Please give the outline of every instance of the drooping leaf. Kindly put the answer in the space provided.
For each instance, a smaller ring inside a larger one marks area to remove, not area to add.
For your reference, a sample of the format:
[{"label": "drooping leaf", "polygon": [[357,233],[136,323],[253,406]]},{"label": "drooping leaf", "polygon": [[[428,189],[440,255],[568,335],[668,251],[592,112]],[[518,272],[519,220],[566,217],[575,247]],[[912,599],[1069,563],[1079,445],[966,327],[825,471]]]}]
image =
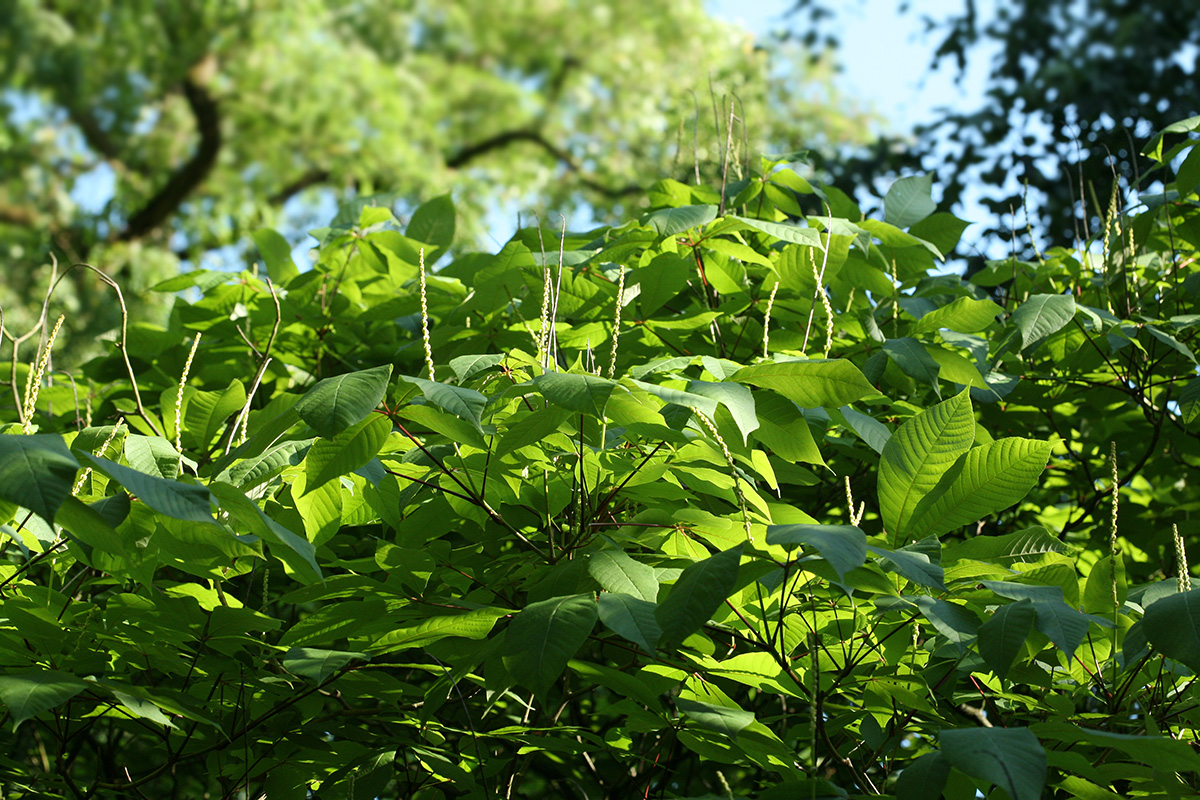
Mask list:
[{"label": "drooping leaf", "polygon": [[268,273],[277,284],[284,285],[299,273],[291,254],[291,246],[287,241],[285,237],[273,229],[267,228],[261,228],[251,235],[256,246],[265,263]]},{"label": "drooping leaf", "polygon": [[1200,588],[1186,592],[1173,594],[1157,600],[1147,606],[1142,622],[1147,640],[1159,652],[1182,663],[1195,672],[1200,672]]},{"label": "drooping leaf", "polygon": [[940,735],[941,749],[952,766],[973,777],[988,781],[1005,790],[1011,800],[1041,800],[1047,771],[1046,751],[1037,737],[1029,728],[992,728],[943,729]]},{"label": "drooping leaf", "polygon": [[1031,600],[1037,617],[1035,627],[1052,641],[1068,658],[1072,658],[1087,634],[1088,629],[1093,622],[1104,627],[1112,627],[1113,623],[1109,620],[1080,612],[1066,603],[1061,586],[1044,586],[1021,584],[1013,582],[985,580],[981,584],[1003,597],[1015,600]]},{"label": "drooping leaf", "polygon": [[783,241],[808,246],[815,246],[824,251],[824,244],[820,233],[817,229],[788,224],[784,224],[734,215],[729,215],[726,219],[735,220],[749,227],[760,231]]},{"label": "drooping leaf", "polygon": [[887,339],[882,349],[901,371],[913,379],[932,387],[939,398],[941,397],[938,381],[940,366],[929,354],[921,343],[910,337]]},{"label": "drooping leaf", "polygon": [[762,364],[744,368],[733,375],[731,380],[773,390],[804,408],[836,408],[878,393],[853,363],[844,359],[826,360],[801,360]]},{"label": "drooping leaf", "polygon": [[1050,442],[1009,437],[972,448],[961,455],[941,477],[935,487],[919,501],[906,530],[907,534],[916,537],[937,536],[980,521],[1020,501],[1034,486],[1043,473],[1052,449]]},{"label": "drooping leaf", "polygon": [[392,369],[391,364],[345,374],[322,380],[309,389],[294,406],[294,411],[324,438],[331,438],[367,417],[379,404],[385,396]]},{"label": "drooping leaf", "polygon": [[1012,317],[1012,322],[1016,325],[1022,336],[1023,348],[1027,348],[1067,325],[1074,317],[1076,310],[1074,298],[1070,295],[1048,294],[1038,294],[1030,297],[1017,308]]},{"label": "drooping leaf", "polygon": [[129,466],[137,471],[168,480],[175,480],[179,474],[180,461],[179,456],[172,443],[162,437],[130,434],[126,437],[124,448],[125,458]]},{"label": "drooping leaf", "polygon": [[654,568],[633,559],[622,550],[614,549],[607,549],[594,552],[588,557],[588,572],[606,592],[626,594],[653,603],[656,599],[659,587]]},{"label": "drooping leaf", "polygon": [[999,678],[1004,679],[1015,658],[1022,648],[1027,637],[1032,630],[1037,615],[1032,603],[1028,598],[1017,602],[1000,606],[979,629],[978,645],[980,654],[988,665]]},{"label": "drooping leaf", "polygon": [[900,549],[891,550],[869,545],[866,548],[884,561],[888,562],[889,566],[913,583],[930,588],[945,590],[944,571],[940,565],[933,562],[927,554],[913,550]]},{"label": "drooping leaf", "polygon": [[934,490],[941,478],[974,441],[975,425],[968,393],[963,392],[926,410],[904,423],[891,437],[881,454],[878,493],[880,509],[885,529],[893,541],[900,542],[910,537],[913,519],[920,502]]},{"label": "drooping leaf", "polygon": [[960,644],[969,642],[975,639],[980,623],[978,617],[966,607],[943,599],[924,596],[918,596],[912,600],[939,632],[953,642]]},{"label": "drooping leaf", "polygon": [[482,414],[487,404],[487,398],[477,391],[469,388],[403,375],[398,379],[418,387],[426,401],[471,424],[478,432],[483,433],[482,422]]},{"label": "drooping leaf", "polygon": [[681,207],[663,209],[652,212],[642,219],[642,224],[651,227],[661,236],[669,236],[678,234],[712,221],[717,217],[718,207],[714,205],[686,205]]},{"label": "drooping leaf", "polygon": [[843,406],[840,411],[847,422],[857,435],[875,451],[880,454],[893,434],[883,423],[868,415],[860,413],[849,406]]},{"label": "drooping leaf", "polygon": [[480,354],[478,355],[468,355],[460,356],[450,360],[449,365],[460,383],[479,373],[487,370],[501,363],[506,356],[502,354]]},{"label": "drooping leaf", "polygon": [[655,603],[628,594],[608,592],[600,593],[598,604],[599,620],[611,630],[629,641],[641,646],[647,653],[653,654],[662,634],[662,630],[655,616]]},{"label": "drooping leaf", "polygon": [[60,436],[51,434],[36,434],[31,436],[0,435],[0,499],[28,508],[48,522],[52,522],[60,506],[70,495],[80,465]]},{"label": "drooping leaf", "polygon": [[80,453],[80,460],[117,482],[138,499],[151,508],[174,519],[205,523],[212,522],[211,494],[207,488],[199,484],[168,480],[151,476],[108,460],[85,453]]},{"label": "drooping leaf", "polygon": [[505,665],[514,679],[532,689],[539,696],[544,696],[550,686],[558,680],[568,663],[590,634],[598,617],[598,604],[590,593],[557,597],[530,604],[512,619],[508,628],[505,643]]},{"label": "drooping leaf", "polygon": [[25,721],[61,705],[87,688],[87,683],[72,673],[55,670],[38,670],[14,674],[0,675],[0,701],[9,709],[15,730]]},{"label": "drooping leaf", "polygon": [[1185,424],[1189,425],[1200,416],[1200,377],[1193,377],[1184,387],[1180,393],[1179,398],[1180,413]]},{"label": "drooping leaf", "polygon": [[456,213],[453,201],[449,193],[431,199],[420,205],[413,214],[404,234],[409,238],[428,245],[432,245],[434,249],[426,252],[426,264],[431,266],[453,241],[456,227]]},{"label": "drooping leaf", "polygon": [[688,382],[687,392],[715,400],[727,408],[742,435],[744,444],[749,435],[759,427],[759,421],[755,409],[755,400],[749,387],[736,383],[718,383],[692,380]]},{"label": "drooping leaf", "polygon": [[943,552],[943,562],[950,562],[963,559],[971,559],[983,561],[996,561],[1005,565],[1022,561],[1035,561],[1047,552],[1068,553],[1068,546],[1040,526],[1034,526],[1018,532],[996,536],[975,536],[964,541],[949,544]]},{"label": "drooping leaf", "polygon": [[866,534],[856,526],[842,525],[788,524],[767,526],[767,544],[789,547],[801,545],[814,548],[837,571],[840,580],[848,572],[863,565],[867,554]]},{"label": "drooping leaf", "polygon": [[664,600],[658,604],[655,616],[665,636],[660,642],[666,650],[673,650],[686,638],[708,621],[733,590],[737,578],[743,545],[739,545],[692,564],[683,571]]},{"label": "drooping leaf", "polygon": [[315,547],[309,540],[293,532],[269,516],[240,490],[222,481],[214,481],[208,488],[220,504],[222,509],[252,533],[271,544],[271,552],[307,582],[322,580],[322,572],[316,558]]}]

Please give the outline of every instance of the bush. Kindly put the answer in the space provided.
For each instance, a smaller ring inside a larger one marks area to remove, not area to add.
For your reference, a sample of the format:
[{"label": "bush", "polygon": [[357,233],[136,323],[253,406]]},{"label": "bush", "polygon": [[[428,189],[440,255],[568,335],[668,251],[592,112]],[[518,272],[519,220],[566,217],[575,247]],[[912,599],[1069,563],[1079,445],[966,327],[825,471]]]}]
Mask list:
[{"label": "bush", "polygon": [[108,355],[67,376],[46,367],[54,336],[29,365],[14,346],[14,406],[0,442],[0,497],[7,560],[0,566],[3,728],[0,778],[6,797],[850,797],[1011,797],[1183,796],[1198,790],[1195,671],[1200,662],[1200,590],[1191,591],[1182,541],[1194,533],[1200,380],[1190,343],[1200,322],[1200,216],[1194,188],[1179,183],[1135,216],[1113,210],[1089,248],[1052,250],[1036,263],[997,261],[968,281],[936,271],[967,223],[935,210],[927,177],[901,178],[887,195],[883,219],[866,219],[844,194],[812,185],[785,164],[763,160],[760,172],[725,189],[658,182],[641,219],[576,235],[524,228],[498,254],[462,253],[437,270],[452,244],[455,208],[447,197],[423,205],[404,230],[385,208],[349,208],[324,232],[315,268],[299,273],[278,233],[258,233],[265,274],[188,272],[155,288],[180,295],[167,329],[132,325]]}]

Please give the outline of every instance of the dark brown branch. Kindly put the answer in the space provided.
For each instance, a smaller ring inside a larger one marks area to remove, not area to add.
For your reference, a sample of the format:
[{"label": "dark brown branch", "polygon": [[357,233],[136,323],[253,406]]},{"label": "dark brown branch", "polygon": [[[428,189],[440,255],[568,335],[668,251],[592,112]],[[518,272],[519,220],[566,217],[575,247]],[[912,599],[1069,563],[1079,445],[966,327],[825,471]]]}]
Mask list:
[{"label": "dark brown branch", "polygon": [[331,174],[328,170],[320,169],[312,169],[268,197],[269,202],[274,205],[283,204],[297,194],[311,187],[325,182],[330,179]]},{"label": "dark brown branch", "polygon": [[576,174],[578,180],[586,187],[609,198],[615,198],[640,193],[643,189],[639,185],[631,184],[621,187],[608,186],[588,175],[570,153],[549,141],[539,131],[527,129],[517,129],[500,133],[464,147],[446,161],[446,167],[458,169],[476,159],[519,142],[526,142],[536,145],[561,163],[571,172]]},{"label": "dark brown branch", "polygon": [[166,184],[138,211],[131,217],[125,229],[116,237],[118,241],[133,241],[144,237],[156,230],[172,216],[192,192],[202,183],[216,162],[221,144],[220,119],[217,104],[204,86],[190,74],[183,83],[184,93],[195,119],[200,140],[194,155],[169,178]]}]

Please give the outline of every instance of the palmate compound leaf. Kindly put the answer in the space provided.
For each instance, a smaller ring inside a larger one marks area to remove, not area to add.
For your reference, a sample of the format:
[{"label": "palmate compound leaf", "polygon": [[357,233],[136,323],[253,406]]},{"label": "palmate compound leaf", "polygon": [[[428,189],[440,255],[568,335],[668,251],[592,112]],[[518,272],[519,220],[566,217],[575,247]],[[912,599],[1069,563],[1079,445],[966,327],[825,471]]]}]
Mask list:
[{"label": "palmate compound leaf", "polygon": [[1037,614],[1032,602],[1027,598],[1013,603],[1000,606],[979,629],[978,648],[984,660],[996,675],[1003,680],[1029,634],[1033,629]]},{"label": "palmate compound leaf", "polygon": [[14,730],[25,721],[62,704],[87,688],[87,684],[74,674],[53,670],[39,670],[30,672],[0,676],[0,700],[7,708],[12,717]]},{"label": "palmate compound leaf", "polygon": [[893,541],[899,543],[910,538],[911,524],[919,503],[936,488],[941,478],[974,442],[975,424],[968,393],[964,391],[923,411],[903,424],[890,438],[881,455],[878,484],[878,499],[885,529]]},{"label": "palmate compound leaf", "polygon": [[664,600],[658,604],[655,615],[664,635],[661,641],[664,648],[672,651],[686,638],[708,621],[733,590],[736,583],[743,545],[739,545],[688,566],[680,575]]},{"label": "palmate compound leaf", "polygon": [[813,359],[760,364],[741,369],[732,376],[731,380],[773,390],[804,408],[836,408],[879,393],[852,362],[843,359],[819,360]]},{"label": "palmate compound leaf", "polygon": [[0,436],[0,499],[28,508],[48,522],[52,522],[60,506],[70,496],[76,474],[80,466],[60,435],[38,434],[28,436]]},{"label": "palmate compound leaf", "polygon": [[540,697],[544,697],[549,688],[559,679],[571,659],[589,636],[598,617],[598,603],[589,593],[556,597],[528,605],[512,619],[506,633],[504,663],[510,674],[517,682],[530,688]]},{"label": "palmate compound leaf", "polygon": [[988,781],[1005,790],[1010,800],[1041,800],[1047,771],[1047,760],[1045,750],[1035,734],[1027,728],[992,728],[944,729],[940,735],[941,750],[952,766],[973,777]]},{"label": "palmate compound leaf", "polygon": [[973,524],[1018,502],[1034,487],[1045,469],[1052,447],[1050,442],[1009,437],[972,448],[961,455],[941,477],[935,487],[919,501],[904,534],[913,537],[939,536],[966,525]]},{"label": "palmate compound leaf", "polygon": [[813,548],[837,571],[840,580],[848,572],[865,564],[867,551],[866,534],[860,529],[854,526],[843,525],[788,524],[767,526],[767,544],[780,545],[790,549],[800,545]]},{"label": "palmate compound leaf", "polygon": [[331,438],[367,417],[379,404],[385,396],[392,369],[391,364],[337,376],[320,381],[309,389],[294,406],[294,411],[309,425],[323,437]]},{"label": "palmate compound leaf", "polygon": [[1165,655],[1182,663],[1194,672],[1200,672],[1200,588],[1186,592],[1169,595],[1153,602],[1146,607],[1142,625],[1146,638],[1154,648]]}]

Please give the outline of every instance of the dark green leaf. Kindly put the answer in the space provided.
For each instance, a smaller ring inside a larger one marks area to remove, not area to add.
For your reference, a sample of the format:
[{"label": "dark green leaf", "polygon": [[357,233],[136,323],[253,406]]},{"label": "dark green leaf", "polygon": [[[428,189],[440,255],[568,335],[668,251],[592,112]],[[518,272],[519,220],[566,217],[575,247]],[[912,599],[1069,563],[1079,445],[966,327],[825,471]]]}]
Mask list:
[{"label": "dark green leaf", "polygon": [[1047,763],[1045,750],[1035,734],[1027,728],[1007,728],[993,727],[943,730],[940,735],[941,749],[952,766],[973,777],[988,781],[1005,790],[1011,800],[1041,800],[1047,771]]},{"label": "dark green leaf", "polygon": [[102,458],[85,453],[80,453],[81,460],[118,483],[139,500],[160,513],[175,519],[205,523],[214,522],[211,504],[212,498],[208,489],[198,484],[167,480],[151,476]]},{"label": "dark green leaf", "polygon": [[74,674],[56,670],[39,670],[17,674],[0,675],[0,699],[11,713],[14,730],[25,721],[61,705],[87,688],[87,684]]},{"label": "dark green leaf", "polygon": [[662,632],[655,615],[656,607],[654,603],[628,594],[606,592],[599,594],[598,609],[600,621],[611,630],[629,641],[639,645],[649,654],[654,653]]},{"label": "dark green leaf", "polygon": [[837,571],[839,579],[844,577],[845,573],[863,565],[866,559],[867,546],[865,533],[855,526],[843,525],[789,524],[785,525],[769,525],[767,531],[767,544],[789,547],[803,545],[814,548]]},{"label": "dark green leaf", "polygon": [[556,597],[529,605],[510,621],[506,637],[504,662],[513,678],[532,689],[539,696],[544,696],[550,686],[558,680],[568,663],[590,634],[598,617],[598,603],[590,593]]},{"label": "dark green leaf", "polygon": [[884,214],[886,222],[899,228],[909,228],[927,217],[935,211],[936,205],[932,198],[932,173],[923,175],[903,177],[896,180],[889,189],[884,199]]},{"label": "dark green leaf", "polygon": [[81,466],[60,436],[49,434],[37,434],[28,436],[0,435],[0,498],[29,509],[50,523],[61,505],[71,493],[76,474]]},{"label": "dark green leaf", "polygon": [[320,381],[307,391],[294,407],[294,411],[323,437],[331,438],[364,419],[376,409],[385,396],[392,369],[391,364],[342,375]]},{"label": "dark green leaf", "polygon": [[664,634],[662,644],[666,650],[673,650],[686,638],[708,621],[733,590],[738,574],[742,548],[741,544],[688,566],[675,582],[665,600],[659,603],[656,612],[656,618]]},{"label": "dark green leaf", "polygon": [[1032,630],[1037,615],[1032,602],[1028,598],[1017,602],[1000,606],[979,629],[978,645],[980,654],[988,665],[999,678],[1004,679],[1015,658],[1021,650],[1027,637]]}]

